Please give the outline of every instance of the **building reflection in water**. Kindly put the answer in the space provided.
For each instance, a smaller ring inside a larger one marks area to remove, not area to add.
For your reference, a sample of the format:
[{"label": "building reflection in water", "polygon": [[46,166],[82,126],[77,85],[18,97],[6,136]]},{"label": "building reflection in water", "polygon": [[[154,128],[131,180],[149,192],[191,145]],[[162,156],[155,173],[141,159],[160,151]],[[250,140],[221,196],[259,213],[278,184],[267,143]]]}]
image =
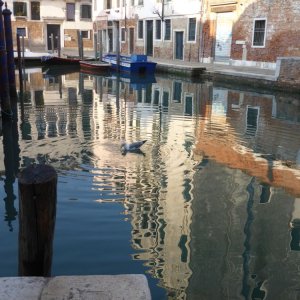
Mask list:
[{"label": "building reflection in water", "polygon": [[[24,111],[24,119],[21,124],[23,142],[35,135],[39,140],[64,137],[64,147],[55,148],[55,158],[65,157],[66,148],[75,157],[81,159],[75,163],[93,166],[93,188],[99,192],[99,201],[122,201],[132,226],[133,259],[145,261],[151,275],[157,278],[171,299],[292,299],[298,286],[298,252],[300,248],[300,204],[299,200],[300,188],[299,154],[300,148],[300,121],[299,100],[281,96],[260,94],[215,86],[209,82],[193,83],[189,81],[156,77],[156,82],[139,88],[137,84],[129,84],[128,80],[72,73],[58,77],[48,77],[39,73],[28,74],[27,90],[28,98]],[[120,160],[116,155],[114,161],[110,158],[117,152],[120,140],[136,140],[147,137],[146,155],[129,155]],[[31,157],[42,157],[55,163],[48,155],[51,144],[46,150],[40,149],[23,157],[23,164]],[[73,139],[80,139],[80,149],[72,149]]]}]

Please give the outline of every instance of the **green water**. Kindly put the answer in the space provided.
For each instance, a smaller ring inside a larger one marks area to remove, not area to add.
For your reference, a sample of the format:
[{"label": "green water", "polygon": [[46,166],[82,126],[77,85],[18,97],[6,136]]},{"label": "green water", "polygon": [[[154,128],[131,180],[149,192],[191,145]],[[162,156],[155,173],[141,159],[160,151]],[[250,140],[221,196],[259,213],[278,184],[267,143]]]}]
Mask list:
[{"label": "green water", "polygon": [[[173,79],[156,76],[155,82],[140,85],[127,78],[92,76],[76,73],[57,76],[42,74],[41,68],[27,70],[24,106],[19,102],[17,108],[18,120],[3,127],[0,168],[2,205],[0,209],[1,221],[0,276],[18,276],[18,191],[16,173],[31,163],[45,163],[54,167],[58,173],[57,210],[53,249],[52,275],[130,274],[141,273],[147,276],[153,299],[295,299],[299,289],[300,233],[298,228],[289,226],[293,220],[300,218],[300,100],[291,96],[266,94],[256,91],[242,91],[236,87],[224,88],[208,82],[193,83],[189,80]],[[140,152],[121,155],[120,145],[123,140],[130,142],[147,139]]]}]

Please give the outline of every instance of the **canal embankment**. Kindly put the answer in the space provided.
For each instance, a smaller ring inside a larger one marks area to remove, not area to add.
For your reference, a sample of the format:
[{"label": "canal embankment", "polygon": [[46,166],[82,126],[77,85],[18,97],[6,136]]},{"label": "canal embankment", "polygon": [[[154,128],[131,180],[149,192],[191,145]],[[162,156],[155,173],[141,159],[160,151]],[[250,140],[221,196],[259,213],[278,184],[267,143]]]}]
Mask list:
[{"label": "canal embankment", "polygon": [[89,276],[72,276],[42,277],[4,277],[0,278],[0,299],[4,299],[17,300],[21,299],[26,300],[47,300],[54,299],[58,300],[79,299],[93,299],[134,300],[150,300],[151,296],[146,277],[145,275],[93,275]]},{"label": "canal embankment", "polygon": [[300,90],[300,57],[283,57],[277,59],[276,65],[276,69],[265,69],[257,67],[238,66],[227,63],[203,63],[180,61],[173,61],[158,59],[151,59],[157,63],[157,73],[162,74],[169,74],[187,77],[189,77],[193,80],[210,80],[216,83],[220,83],[246,87],[253,89],[259,89],[270,90],[277,92],[298,93]]}]

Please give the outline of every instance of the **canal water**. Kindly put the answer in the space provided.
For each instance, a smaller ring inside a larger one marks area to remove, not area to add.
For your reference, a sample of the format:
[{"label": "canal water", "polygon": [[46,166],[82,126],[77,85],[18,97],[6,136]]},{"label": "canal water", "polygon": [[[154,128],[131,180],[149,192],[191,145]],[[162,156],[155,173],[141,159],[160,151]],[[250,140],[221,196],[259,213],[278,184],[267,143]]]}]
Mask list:
[{"label": "canal water", "polygon": [[[58,174],[58,198],[53,253],[52,275],[130,274],[141,273],[147,276],[153,299],[299,299],[300,284],[300,99],[294,96],[268,93],[202,82],[157,76],[145,82],[138,79],[113,76],[93,76],[65,69],[62,76],[57,69],[26,68],[24,104],[18,103],[18,121],[10,126],[4,125],[0,150],[0,196],[3,201],[0,207],[0,276],[18,276],[18,197],[17,174],[19,170],[33,163],[45,163],[54,167]],[[147,140],[140,152],[121,155],[120,146],[122,141],[131,141]],[[13,141],[8,140],[11,133]]]}]

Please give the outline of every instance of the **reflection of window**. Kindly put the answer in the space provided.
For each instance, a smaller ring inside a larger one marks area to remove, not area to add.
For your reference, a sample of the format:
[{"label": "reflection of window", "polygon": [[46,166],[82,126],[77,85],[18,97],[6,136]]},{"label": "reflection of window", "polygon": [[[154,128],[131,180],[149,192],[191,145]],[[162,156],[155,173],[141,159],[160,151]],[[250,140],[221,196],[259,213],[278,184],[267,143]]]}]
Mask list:
[{"label": "reflection of window", "polygon": [[19,27],[16,29],[16,33],[20,36],[22,36],[26,37],[27,36],[26,32],[26,28],[24,27]]},{"label": "reflection of window", "polygon": [[34,91],[34,95],[35,101],[36,106],[40,106],[44,104],[44,99],[43,90],[38,90],[40,91]]},{"label": "reflection of window", "polygon": [[153,103],[154,105],[158,105],[159,104],[159,100],[160,94],[159,90],[156,89],[154,92],[154,98]]},{"label": "reflection of window", "polygon": [[143,20],[139,20],[138,23],[138,39],[143,39],[143,30],[144,32],[143,27]]},{"label": "reflection of window", "polygon": [[75,3],[66,3],[66,15],[67,21],[75,21]]},{"label": "reflection of window", "polygon": [[195,41],[196,37],[196,18],[191,18],[189,19],[188,36],[188,41]]},{"label": "reflection of window", "polygon": [[159,40],[161,39],[161,20],[156,20],[156,39]]},{"label": "reflection of window", "polygon": [[27,14],[27,6],[25,2],[13,2],[13,10],[14,16],[25,16],[26,18]]},{"label": "reflection of window", "polygon": [[168,107],[169,105],[169,92],[164,91],[163,94],[162,104],[164,107]]},{"label": "reflection of window", "polygon": [[180,82],[174,81],[173,84],[173,101],[180,103],[181,102],[182,88],[182,83]]},{"label": "reflection of window", "polygon": [[68,100],[70,105],[72,105],[73,103],[73,105],[77,103],[77,92],[76,88],[71,87],[69,88],[68,89]]},{"label": "reflection of window", "polygon": [[164,23],[165,23],[165,34],[164,39],[167,40],[171,40],[171,21],[170,19],[166,19]]},{"label": "reflection of window", "polygon": [[142,0],[138,0],[138,5],[143,5],[144,1]]},{"label": "reflection of window", "polygon": [[40,2],[31,2],[31,20],[40,20]]},{"label": "reflection of window", "polygon": [[266,20],[264,19],[257,19],[255,20],[254,20],[253,39],[253,46],[256,47],[264,47],[265,45],[265,36],[266,24]]},{"label": "reflection of window", "polygon": [[193,111],[193,97],[191,95],[187,95],[185,98],[185,114],[188,115],[192,115]]},{"label": "reflection of window", "polygon": [[82,6],[81,4],[80,15],[81,19],[91,19],[92,15],[91,17],[91,5],[89,5],[83,4]]},{"label": "reflection of window", "polygon": [[246,134],[249,135],[254,136],[256,133],[258,125],[259,109],[259,107],[257,107],[247,106],[247,114],[246,118],[247,122],[246,127]]}]

